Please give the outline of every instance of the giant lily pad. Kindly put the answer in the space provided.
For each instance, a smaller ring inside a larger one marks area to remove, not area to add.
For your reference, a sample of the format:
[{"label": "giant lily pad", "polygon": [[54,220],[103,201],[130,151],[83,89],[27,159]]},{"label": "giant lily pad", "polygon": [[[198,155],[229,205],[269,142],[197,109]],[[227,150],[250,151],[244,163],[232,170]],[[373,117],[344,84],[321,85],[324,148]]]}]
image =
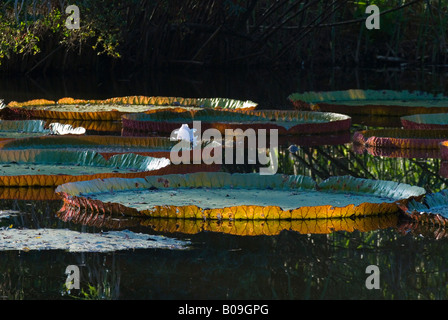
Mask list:
[{"label": "giant lily pad", "polygon": [[384,90],[362,90],[352,89],[354,90],[321,92],[308,92],[291,94],[288,98],[296,108],[301,109],[318,111],[335,112],[351,115],[370,115],[393,116],[402,116],[411,114],[434,113],[448,112],[448,97],[421,92],[398,91]]},{"label": "giant lily pad", "polygon": [[264,129],[268,130],[273,129],[277,129],[279,134],[306,134],[336,132],[349,130],[351,123],[350,117],[341,114],[312,112],[283,112],[279,111],[275,112],[239,112],[210,110],[193,110],[181,112],[162,111],[150,114],[138,113],[124,115],[122,118],[124,135],[137,135],[141,133],[155,132],[160,133],[170,133],[174,130],[179,128],[182,124],[188,124],[191,129],[193,126],[193,121],[201,121],[201,130],[213,128],[218,130],[224,134],[226,129],[239,129],[243,130],[250,129]]},{"label": "giant lily pad", "polygon": [[407,212],[412,219],[422,223],[437,225],[448,226],[448,190],[442,190],[442,191],[425,195],[423,201],[419,201],[413,200],[408,203],[407,207]]},{"label": "giant lily pad", "polygon": [[43,121],[39,120],[23,120],[19,121],[13,120],[0,120],[0,140],[5,140],[18,138],[25,137],[32,137],[48,135],[59,135],[74,134],[79,135],[85,133],[85,129],[81,127],[74,128],[74,127],[70,125],[66,125],[58,123],[53,123],[47,124]]},{"label": "giant lily pad", "polygon": [[156,170],[169,166],[170,160],[166,158],[157,158],[140,156],[131,153],[114,156],[107,160],[99,154],[93,151],[84,151],[80,152],[61,150],[41,150],[33,149],[31,150],[5,150],[0,153],[0,186],[17,187],[33,186],[48,187],[52,187],[66,182],[118,176],[125,177],[132,177],[141,176],[149,171]]},{"label": "giant lily pad", "polygon": [[437,113],[433,114],[420,114],[405,116],[401,117],[401,122],[404,128],[409,129],[448,129],[448,114],[444,113]]},{"label": "giant lily pad", "polygon": [[177,109],[180,105],[184,108],[248,109],[252,109],[256,108],[257,104],[250,101],[243,101],[221,98],[200,98],[162,97],[131,96],[129,97],[120,97],[101,100],[85,100],[69,98],[63,98],[57,101],[45,100],[33,100],[19,103],[15,101],[10,102],[3,112],[4,115],[12,117],[14,116],[42,119],[93,120],[106,120],[111,121],[116,120],[120,120],[122,115],[127,113],[150,112],[155,110],[168,108]]},{"label": "giant lily pad", "polygon": [[301,176],[214,173],[195,173],[185,175],[149,176],[144,179],[109,179],[86,181],[61,185],[55,190],[64,198],[64,206],[61,210],[84,209],[102,213],[159,218],[165,218],[215,220],[257,220],[310,219],[365,216],[399,212],[398,204],[410,198],[424,195],[425,189],[387,181],[377,181],[347,177],[332,177],[316,186],[312,178]]},{"label": "giant lily pad", "polygon": [[448,130],[423,130],[401,129],[396,128],[392,129],[378,129],[358,131],[354,133],[353,140],[356,143],[367,146],[386,148],[419,149],[434,149],[439,150],[439,146],[440,142],[444,141],[448,135]]},{"label": "giant lily pad", "polygon": [[165,157],[169,158],[171,149],[175,143],[168,138],[156,137],[133,137],[111,136],[102,136],[91,135],[87,136],[50,136],[26,138],[11,140],[0,142],[0,150],[7,150],[44,149],[61,149],[75,151],[89,150],[98,152],[106,158],[116,154],[129,153],[133,153],[147,156],[151,156],[160,158]]}]

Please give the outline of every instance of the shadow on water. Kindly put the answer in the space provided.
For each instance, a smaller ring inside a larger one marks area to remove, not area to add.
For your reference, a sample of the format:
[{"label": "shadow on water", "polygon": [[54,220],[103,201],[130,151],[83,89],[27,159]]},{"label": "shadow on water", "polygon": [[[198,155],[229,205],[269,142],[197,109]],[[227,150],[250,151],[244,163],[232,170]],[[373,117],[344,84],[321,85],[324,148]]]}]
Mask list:
[{"label": "shadow on water", "polygon": [[[448,299],[446,263],[448,259],[448,245],[444,229],[397,220],[396,223],[377,230],[348,232],[342,230],[326,233],[315,233],[284,230],[272,235],[254,235],[248,236],[206,231],[195,233],[165,233],[162,229],[156,230],[153,224],[131,224],[120,227],[149,234],[159,234],[192,241],[188,250],[169,250],[155,249],[98,253],[75,253],[63,251],[0,251],[0,297],[4,299],[303,299]],[[171,72],[121,77],[101,76],[57,76],[50,78],[0,78],[0,96],[8,102],[39,98],[56,99],[66,96],[81,98],[107,98],[116,96],[137,95],[200,97],[226,97],[256,101],[264,108],[290,108],[285,98],[292,92],[315,90],[340,90],[354,88],[370,89],[419,90],[446,93],[447,89],[444,72],[427,72],[407,70],[365,71],[336,70],[317,71],[301,70],[292,72],[244,71],[223,74],[218,72]],[[447,179],[440,175],[441,162],[439,158],[394,157],[380,156],[354,150],[351,144],[319,146],[302,146],[293,155],[284,150],[279,167],[280,173],[308,175],[319,181],[333,175],[348,174],[361,177],[396,181],[421,186],[433,192],[446,188]],[[103,232],[110,229],[107,225],[89,225],[63,221],[56,214],[62,203],[58,200],[46,201],[3,199],[0,203],[1,211],[11,210],[11,216],[0,220],[0,228],[66,228],[85,232]],[[65,270],[68,265],[79,265],[81,273],[81,290],[72,289],[69,293],[63,288],[66,280]],[[378,266],[381,274],[380,289],[366,289],[366,268],[369,264]],[[232,172],[249,172],[255,169],[249,166],[232,166],[225,169]]]}]

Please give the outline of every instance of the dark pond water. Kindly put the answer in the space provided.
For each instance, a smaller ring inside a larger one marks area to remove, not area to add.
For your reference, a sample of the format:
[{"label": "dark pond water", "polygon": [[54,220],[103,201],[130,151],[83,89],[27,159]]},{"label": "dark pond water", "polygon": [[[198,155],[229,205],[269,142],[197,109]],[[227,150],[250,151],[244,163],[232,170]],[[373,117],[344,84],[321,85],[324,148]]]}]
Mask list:
[{"label": "dark pond water", "polygon": [[[294,230],[275,230],[272,235],[254,235],[250,236],[202,231],[198,234],[166,233],[134,223],[128,229],[138,232],[163,235],[192,241],[188,250],[149,249],[106,253],[71,253],[60,250],[46,251],[0,251],[0,298],[5,299],[71,299],[78,298],[101,299],[271,299],[275,300],[318,299],[448,299],[448,240],[443,229],[417,226],[397,219],[393,219],[379,229],[343,231],[322,234],[312,233],[315,228],[309,225],[309,232]],[[328,70],[300,70],[285,72],[274,71],[194,72],[161,72],[128,77],[98,76],[68,76],[0,78],[0,96],[6,100],[25,100],[37,98],[58,99],[65,96],[79,98],[104,98],[129,95],[204,97],[224,97],[256,101],[264,108],[284,108],[288,106],[286,98],[290,93],[311,90],[341,90],[353,88],[369,89],[418,90],[447,93],[446,71],[442,70]],[[346,140],[341,145],[304,147],[299,150],[294,161],[285,156],[278,172],[304,174],[320,179],[333,175],[350,174],[361,177],[390,180],[421,186],[433,192],[446,188],[448,180],[441,174],[443,166],[439,158],[397,158],[357,153]],[[34,201],[0,200],[0,210],[13,210],[19,214],[0,221],[2,228],[11,224],[16,228],[68,228],[85,232],[109,231],[108,226],[95,226],[64,222],[55,215],[61,205],[59,201]],[[81,273],[81,290],[72,289],[68,294],[64,289],[66,277],[65,270],[68,265],[79,265]],[[367,289],[366,284],[368,265],[377,266],[380,272],[380,289]],[[227,170],[244,172],[251,169],[240,165]]]}]

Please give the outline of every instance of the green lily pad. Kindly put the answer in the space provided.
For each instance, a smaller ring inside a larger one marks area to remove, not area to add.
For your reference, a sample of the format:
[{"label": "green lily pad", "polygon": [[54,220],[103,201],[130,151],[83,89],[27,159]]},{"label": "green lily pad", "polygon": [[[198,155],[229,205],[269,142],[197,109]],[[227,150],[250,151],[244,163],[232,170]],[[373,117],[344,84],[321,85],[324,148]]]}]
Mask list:
[{"label": "green lily pad", "polygon": [[263,176],[256,174],[200,173],[183,175],[151,176],[141,179],[106,179],[64,184],[58,187],[56,191],[63,197],[65,205],[62,210],[85,209],[90,208],[98,212],[164,218],[220,220],[295,219],[310,219],[365,216],[399,212],[398,202],[425,194],[425,189],[393,182],[369,180],[350,177],[332,177],[316,186],[310,177],[277,175]]},{"label": "green lily pad", "polygon": [[385,90],[365,90],[351,89],[353,90],[320,92],[308,92],[291,94],[288,98],[291,101],[295,108],[308,110],[332,112],[337,112],[350,115],[371,115],[394,116],[402,116],[411,114],[434,113],[448,112],[448,97],[422,92],[397,91]]},{"label": "green lily pad", "polygon": [[88,179],[105,178],[117,176],[125,177],[138,176],[138,173],[161,169],[170,165],[170,160],[166,158],[156,158],[137,155],[132,153],[116,155],[107,160],[97,152],[91,151],[43,150],[32,149],[30,150],[3,150],[0,154],[0,186],[14,186],[18,187],[37,186],[45,187],[54,186],[70,181],[76,181]]},{"label": "green lily pad", "polygon": [[423,224],[429,224],[443,226],[448,226],[448,190],[442,190],[442,191],[435,193],[426,194],[423,199],[423,201],[419,201],[413,200],[408,203],[406,211],[411,218]]},{"label": "green lily pad", "polygon": [[13,139],[27,137],[38,137],[48,135],[61,135],[74,134],[79,135],[85,133],[85,129],[81,127],[74,128],[70,125],[65,125],[58,123],[51,123],[47,125],[44,121],[40,120],[23,120],[19,121],[13,120],[0,120],[0,140]]},{"label": "green lily pad", "polygon": [[135,153],[143,155],[158,157],[169,157],[171,148],[176,144],[168,138],[158,137],[133,137],[111,136],[88,135],[80,136],[67,135],[65,136],[49,136],[25,138],[4,141],[0,143],[0,150],[7,150],[45,149],[61,149],[73,151],[82,151],[87,150],[95,151],[106,157],[116,154],[123,153]]},{"label": "green lily pad", "polygon": [[151,112],[157,111],[163,109],[175,109],[179,108],[196,109],[208,108],[221,109],[239,109],[243,110],[256,108],[257,104],[251,101],[244,101],[222,98],[198,98],[164,97],[129,96],[127,97],[119,97],[102,100],[87,100],[68,98],[63,98],[57,101],[45,100],[44,99],[21,102],[11,101],[8,106],[2,109],[3,117],[27,117],[41,119],[62,119],[66,120],[109,121],[120,120],[122,115],[128,113]]},{"label": "green lily pad", "polygon": [[323,133],[343,131],[348,131],[351,125],[351,121],[350,117],[345,115],[332,113],[287,111],[250,111],[240,112],[209,110],[199,110],[180,112],[173,112],[168,110],[149,114],[141,113],[127,114],[122,117],[123,135],[131,136],[153,132],[169,134],[175,130],[180,128],[182,124],[188,124],[191,129],[193,126],[193,121],[201,121],[201,131],[212,128],[219,130],[223,135],[226,129],[239,129],[243,130],[250,129],[267,129],[265,130],[277,129],[279,134],[306,134]]},{"label": "green lily pad", "polygon": [[448,114],[444,113],[437,113],[435,114],[420,114],[405,116],[401,117],[401,123],[405,129],[448,129]]}]

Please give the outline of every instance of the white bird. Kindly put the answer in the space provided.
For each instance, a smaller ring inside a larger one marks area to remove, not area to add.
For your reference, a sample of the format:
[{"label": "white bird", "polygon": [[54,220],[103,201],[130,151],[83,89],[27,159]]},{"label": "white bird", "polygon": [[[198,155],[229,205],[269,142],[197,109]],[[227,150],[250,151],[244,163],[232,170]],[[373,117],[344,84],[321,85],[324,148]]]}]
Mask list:
[{"label": "white bird", "polygon": [[171,135],[171,137],[175,136],[174,140],[180,140],[187,141],[191,143],[195,146],[198,144],[197,138],[194,134],[196,133],[197,129],[194,128],[192,129],[189,128],[188,124],[182,124],[180,128],[173,131]]}]

